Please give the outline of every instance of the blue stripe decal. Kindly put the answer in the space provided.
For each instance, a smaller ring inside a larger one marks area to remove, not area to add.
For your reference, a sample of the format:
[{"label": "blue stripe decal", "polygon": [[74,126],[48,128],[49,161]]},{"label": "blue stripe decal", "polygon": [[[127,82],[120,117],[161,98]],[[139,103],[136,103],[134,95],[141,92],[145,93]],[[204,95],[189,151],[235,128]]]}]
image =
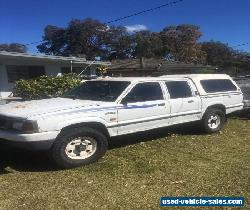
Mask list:
[{"label": "blue stripe decal", "polygon": [[85,112],[90,112],[107,111],[117,110],[130,109],[134,109],[149,108],[157,106],[159,104],[152,104],[150,105],[143,105],[137,106],[139,105],[122,106],[105,107],[95,108],[87,108],[75,110],[74,111],[62,112],[51,114],[48,116],[54,116],[64,114],[69,114]]},{"label": "blue stripe decal", "polygon": [[135,105],[127,106],[123,107],[125,106],[121,107],[118,107],[118,109],[133,109],[144,108],[148,108],[153,107],[159,105],[157,104],[153,104],[149,105],[143,105],[139,106]]}]

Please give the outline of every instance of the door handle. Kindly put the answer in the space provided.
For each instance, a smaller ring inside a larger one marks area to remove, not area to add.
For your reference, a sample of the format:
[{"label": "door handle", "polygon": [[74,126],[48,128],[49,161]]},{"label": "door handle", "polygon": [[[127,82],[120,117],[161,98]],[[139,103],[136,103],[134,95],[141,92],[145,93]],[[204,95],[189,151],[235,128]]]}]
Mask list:
[{"label": "door handle", "polygon": [[193,103],[195,101],[193,100],[189,100],[188,103]]},{"label": "door handle", "polygon": [[158,106],[165,106],[165,103],[160,103],[162,104],[158,104]]}]

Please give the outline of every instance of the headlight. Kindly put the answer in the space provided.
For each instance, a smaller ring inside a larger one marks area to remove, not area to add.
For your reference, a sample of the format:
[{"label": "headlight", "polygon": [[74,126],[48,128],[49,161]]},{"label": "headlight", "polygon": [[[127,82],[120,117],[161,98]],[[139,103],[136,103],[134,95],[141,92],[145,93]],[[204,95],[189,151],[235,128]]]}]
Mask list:
[{"label": "headlight", "polygon": [[13,129],[21,131],[25,133],[34,133],[38,132],[38,126],[36,122],[37,121],[15,121],[17,122],[13,122],[12,127]]}]

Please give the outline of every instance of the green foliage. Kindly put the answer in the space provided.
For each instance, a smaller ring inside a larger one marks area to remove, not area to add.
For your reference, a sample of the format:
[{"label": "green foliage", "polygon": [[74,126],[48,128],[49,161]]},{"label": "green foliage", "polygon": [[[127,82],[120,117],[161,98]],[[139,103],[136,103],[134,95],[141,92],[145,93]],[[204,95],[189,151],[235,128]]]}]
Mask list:
[{"label": "green foliage", "polygon": [[202,47],[202,50],[206,53],[207,57],[207,63],[211,65],[215,65],[221,67],[223,67],[229,64],[233,61],[234,61],[234,52],[232,48],[231,48],[226,44],[221,42],[209,41],[210,42],[205,42],[201,43]]},{"label": "green foliage", "polygon": [[38,50],[43,53],[47,54],[60,55],[67,56],[72,55],[80,57],[84,56],[88,59],[93,59],[97,56],[103,55],[106,51],[104,45],[109,42],[110,34],[106,32],[110,29],[104,24],[99,21],[91,19],[92,18],[88,18],[83,20],[76,19],[72,19],[68,24],[66,28],[59,27],[50,25],[46,26],[44,30],[43,43],[37,46]]},{"label": "green foliage", "polygon": [[206,57],[204,53],[201,49],[201,47],[198,41],[202,35],[202,32],[201,32],[199,27],[194,25],[184,24],[181,25],[165,27],[160,33],[161,38],[163,43],[163,47],[165,51],[165,53],[172,57],[174,61],[178,61],[188,63],[204,63]]},{"label": "green foliage", "polygon": [[187,63],[197,63],[217,66],[228,74],[233,69],[238,69],[249,72],[250,60],[250,54],[237,51],[224,43],[212,41],[206,42],[199,42],[202,35],[200,27],[195,25],[189,24],[172,25],[164,27],[160,32],[153,32],[148,30],[128,32],[127,27],[107,25],[97,20],[88,18],[82,20],[74,19],[69,22],[66,27],[61,27],[49,25],[44,28],[43,42],[37,46],[39,52],[47,54],[79,57],[86,56],[87,59],[94,59],[98,56],[102,59],[106,59],[111,60],[143,57],[150,58],[167,58],[172,61]]},{"label": "green foliage", "polygon": [[60,77],[56,77],[42,76],[36,79],[28,80],[20,80],[16,82],[14,90],[14,95],[22,98],[26,100],[40,99],[60,96],[67,91],[75,87],[81,83],[81,80],[75,75],[71,74],[67,74]]},{"label": "green foliage", "polygon": [[0,44],[0,51],[16,52],[22,53],[26,53],[27,51],[27,47],[25,45],[18,43],[13,43],[9,44]]},{"label": "green foliage", "polygon": [[250,62],[250,54],[245,52],[240,52],[235,50],[226,44],[221,42],[211,41],[207,42],[205,42],[201,43],[202,49],[206,54],[207,58],[207,64],[217,66],[225,72],[233,76],[237,76],[238,73],[249,74]]},{"label": "green foliage", "polygon": [[194,25],[186,25],[170,26],[165,28],[159,33],[146,30],[142,31],[128,32],[126,28],[121,26],[109,26],[99,21],[89,18],[81,20],[72,19],[65,28],[50,25],[46,26],[44,30],[43,42],[37,46],[39,52],[47,54],[60,55],[67,56],[71,55],[76,56],[80,56],[84,55],[89,59],[93,59],[98,56],[105,59],[119,59],[145,57],[149,58],[156,57],[165,57],[166,54],[171,55],[175,61],[190,62],[202,63],[206,57],[201,51],[200,46],[197,42],[202,34],[199,27]]},{"label": "green foliage", "polygon": [[163,57],[165,52],[163,50],[163,46],[161,38],[159,34],[157,33],[153,33],[149,31],[139,31],[141,32],[136,32],[133,36],[132,34],[132,38],[134,41],[134,46],[133,57],[144,57],[148,58],[157,57]]}]

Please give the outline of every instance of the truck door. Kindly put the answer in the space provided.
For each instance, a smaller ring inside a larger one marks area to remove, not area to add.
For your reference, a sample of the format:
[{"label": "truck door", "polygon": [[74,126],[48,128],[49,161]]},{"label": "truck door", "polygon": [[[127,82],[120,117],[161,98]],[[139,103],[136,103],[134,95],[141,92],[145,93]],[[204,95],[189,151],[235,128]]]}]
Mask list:
[{"label": "truck door", "polygon": [[121,106],[118,110],[118,134],[133,133],[131,132],[141,131],[154,128],[161,127],[165,126],[169,124],[170,111],[170,107],[167,103],[163,95],[163,91],[159,82],[145,82],[141,83],[137,83],[130,91],[121,101]]},{"label": "truck door", "polygon": [[181,123],[198,120],[201,118],[201,104],[200,97],[196,95],[195,90],[196,90],[193,84],[186,80],[180,80],[178,81],[166,81],[165,83],[167,87],[169,95],[169,99],[171,110],[171,123],[174,124]]}]

